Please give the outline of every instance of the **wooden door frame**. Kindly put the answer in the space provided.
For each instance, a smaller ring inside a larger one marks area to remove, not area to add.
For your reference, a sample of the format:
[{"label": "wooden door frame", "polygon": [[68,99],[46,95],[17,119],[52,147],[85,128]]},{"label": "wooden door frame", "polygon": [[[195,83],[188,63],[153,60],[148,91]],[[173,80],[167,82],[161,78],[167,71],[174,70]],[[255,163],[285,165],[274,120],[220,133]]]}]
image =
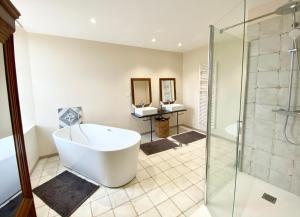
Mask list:
[{"label": "wooden door frame", "polygon": [[15,20],[19,18],[20,14],[13,4],[8,0],[0,0],[0,41],[3,45],[4,60],[8,95],[8,99],[9,103],[12,127],[12,131],[14,139],[16,155],[19,173],[21,189],[22,193],[22,200],[17,211],[16,217],[36,217],[32,191],[26,153],[22,124],[19,100],[15,62],[14,51],[14,45],[13,34],[15,31]]}]

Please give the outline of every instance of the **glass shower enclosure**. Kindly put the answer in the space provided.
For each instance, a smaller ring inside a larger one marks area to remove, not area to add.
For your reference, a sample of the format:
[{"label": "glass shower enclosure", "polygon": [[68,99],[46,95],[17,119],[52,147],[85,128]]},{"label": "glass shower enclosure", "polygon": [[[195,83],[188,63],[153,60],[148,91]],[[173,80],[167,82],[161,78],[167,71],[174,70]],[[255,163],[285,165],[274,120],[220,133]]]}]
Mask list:
[{"label": "glass shower enclosure", "polygon": [[235,12],[230,15],[236,17],[235,22],[217,26],[210,26],[209,59],[209,97],[207,121],[207,159],[206,182],[206,204],[213,217],[295,216],[294,213],[300,213],[300,105],[300,72],[298,51],[300,47],[300,3],[293,1],[283,5],[257,5],[254,11],[264,11],[260,8],[269,8],[267,12],[253,15],[246,5],[245,0]]}]

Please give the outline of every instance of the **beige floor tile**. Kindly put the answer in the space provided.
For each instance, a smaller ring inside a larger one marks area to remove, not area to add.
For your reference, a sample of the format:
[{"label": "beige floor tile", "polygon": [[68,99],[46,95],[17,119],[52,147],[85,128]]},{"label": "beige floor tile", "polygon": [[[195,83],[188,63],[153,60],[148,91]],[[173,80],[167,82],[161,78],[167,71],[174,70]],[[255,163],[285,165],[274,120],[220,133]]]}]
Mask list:
[{"label": "beige floor tile", "polygon": [[100,215],[94,217],[115,217],[113,210],[111,210],[107,212]]},{"label": "beige floor tile", "polygon": [[200,167],[200,164],[195,162],[194,160],[190,160],[192,161],[185,162],[184,165],[188,167],[190,170],[194,170]]},{"label": "beige floor tile", "polygon": [[45,169],[58,168],[59,164],[59,161],[55,161],[53,162],[47,162],[44,166],[44,171]]},{"label": "beige floor tile", "polygon": [[45,169],[44,169],[42,173],[41,177],[49,176],[53,176],[57,174],[56,173],[58,169],[58,167],[53,168]]},{"label": "beige floor tile", "polygon": [[34,194],[33,195],[35,208],[42,207],[40,206],[45,206],[46,204],[38,197]]},{"label": "beige floor tile", "polygon": [[43,168],[35,168],[33,172],[31,173],[30,178],[32,179],[36,179],[41,177],[43,172]]},{"label": "beige floor tile", "polygon": [[142,217],[161,217],[158,211],[154,208],[151,209],[147,211],[141,215],[139,216]]},{"label": "beige floor tile", "polygon": [[157,188],[147,193],[148,196],[155,206],[156,205],[157,205],[162,202],[168,199],[168,197],[166,193],[160,188]]},{"label": "beige floor tile", "polygon": [[162,173],[157,175],[153,177],[152,177],[159,186],[160,184],[160,186],[167,183],[171,181],[164,173]]},{"label": "beige floor tile", "polygon": [[181,193],[177,194],[171,198],[172,200],[181,211],[183,212],[190,208],[194,205],[195,205],[195,202],[188,197],[184,192],[179,192]]},{"label": "beige floor tile", "polygon": [[45,205],[45,206],[38,207],[36,210],[37,217],[48,217],[49,209],[49,207]]},{"label": "beige floor tile", "polygon": [[111,204],[109,199],[107,195],[106,197],[100,198],[92,202],[91,203],[91,207],[93,216],[97,216],[103,214],[107,212],[111,209]]},{"label": "beige floor tile", "polygon": [[114,213],[116,217],[133,217],[137,216],[137,215],[131,203],[129,202],[126,203],[114,209]]},{"label": "beige floor tile", "polygon": [[203,203],[197,203],[197,204],[193,206],[184,212],[184,215],[187,217],[191,217],[199,208],[202,204]]},{"label": "beige floor tile", "polygon": [[203,200],[204,198],[203,192],[198,188],[194,185],[185,190],[185,193],[196,203],[197,203]]},{"label": "beige floor tile", "polygon": [[173,182],[169,182],[169,183],[162,185],[161,187],[163,190],[168,196],[169,197],[170,197],[180,192],[179,186],[178,188]]},{"label": "beige floor tile", "polygon": [[55,176],[52,176],[48,175],[50,176],[45,176],[41,178],[40,177],[39,184],[40,185],[41,185],[53,178]]},{"label": "beige floor tile", "polygon": [[166,201],[157,206],[157,208],[162,217],[176,217],[181,214],[180,210],[178,209],[174,203],[170,200],[166,200]]},{"label": "beige floor tile", "polygon": [[91,208],[89,204],[88,205],[82,206],[77,209],[71,216],[72,217],[92,217]]},{"label": "beige floor tile", "polygon": [[141,181],[145,179],[150,178],[150,176],[145,169],[143,170],[141,170],[137,171],[136,178],[138,181]]},{"label": "beige floor tile", "polygon": [[107,195],[106,191],[104,187],[100,186],[96,192],[91,195],[90,200],[93,201],[99,198],[103,197]]},{"label": "beige floor tile", "polygon": [[182,175],[186,174],[192,171],[186,166],[182,164],[175,167],[175,169]]},{"label": "beige floor tile", "polygon": [[158,168],[162,171],[163,171],[167,170],[171,168],[171,165],[169,164],[165,161],[161,162],[158,164],[157,165]]},{"label": "beige floor tile", "polygon": [[145,169],[153,165],[153,162],[151,161],[147,158],[143,160],[140,160],[139,162],[144,169],[145,167]]},{"label": "beige floor tile", "polygon": [[138,215],[140,215],[153,207],[153,205],[150,199],[145,195],[145,194],[141,196],[133,200],[132,199],[132,203]]},{"label": "beige floor tile", "polygon": [[46,162],[52,162],[59,161],[59,156],[57,155],[49,158],[48,157]]},{"label": "beige floor tile", "polygon": [[129,201],[128,197],[125,190],[121,189],[123,190],[121,190],[109,195],[110,200],[113,208],[120,206],[120,205],[125,203]]},{"label": "beige floor tile", "polygon": [[132,199],[133,199],[140,196],[145,193],[143,189],[139,183],[137,183],[132,185],[126,186],[125,191],[126,189],[127,194],[131,200]]},{"label": "beige floor tile", "polygon": [[172,168],[163,172],[169,177],[167,178],[170,178],[172,180],[182,175],[174,168]]},{"label": "beige floor tile", "polygon": [[60,216],[57,212],[50,208],[49,207],[49,212],[48,217],[60,217]]},{"label": "beige floor tile", "polygon": [[173,158],[172,158],[168,160],[168,163],[173,167],[177,166],[181,164],[182,163],[177,160]]},{"label": "beige floor tile", "polygon": [[156,166],[151,166],[145,169],[150,176],[154,176],[160,173],[162,173],[162,171]]},{"label": "beige floor tile", "polygon": [[104,188],[108,195],[111,194],[115,193],[116,192],[121,190],[123,188],[110,188],[105,186],[101,186]]},{"label": "beige floor tile", "polygon": [[174,183],[182,190],[184,190],[193,185],[192,184],[187,178],[184,177],[186,176],[182,176],[180,177],[179,177],[173,180]]},{"label": "beige floor tile", "polygon": [[193,172],[190,172],[184,175],[191,183],[195,184],[202,180],[202,178],[192,171]]},{"label": "beige floor tile", "polygon": [[140,183],[140,184],[146,193],[147,192],[148,192],[156,188],[157,186],[158,188],[158,184],[153,180],[155,179],[149,178],[148,179],[142,180]]}]

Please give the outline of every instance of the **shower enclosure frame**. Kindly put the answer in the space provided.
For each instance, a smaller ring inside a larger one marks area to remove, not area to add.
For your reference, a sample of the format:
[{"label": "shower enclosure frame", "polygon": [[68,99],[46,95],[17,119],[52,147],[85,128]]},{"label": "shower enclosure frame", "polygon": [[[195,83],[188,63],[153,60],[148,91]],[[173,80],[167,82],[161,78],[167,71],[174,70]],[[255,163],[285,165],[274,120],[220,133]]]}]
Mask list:
[{"label": "shower enclosure frame", "polygon": [[213,53],[214,47],[214,26],[210,24],[209,29],[209,34],[208,61],[208,97],[207,114],[207,118],[206,145],[206,153],[205,151],[206,157],[206,166],[205,179],[205,183],[204,190],[205,188],[204,197],[204,202],[206,206],[208,202],[207,196],[208,197],[207,189],[208,187],[208,171],[209,163],[210,139],[211,129],[210,131],[211,125],[211,120],[210,122],[211,116],[211,112],[212,96],[212,89],[213,81],[212,76],[214,68],[213,67],[213,57],[214,51]]},{"label": "shower enclosure frame", "polygon": [[[241,169],[240,159],[242,159],[242,155],[240,155],[240,150],[239,151],[240,144],[240,140],[241,124],[242,123],[241,119],[242,115],[244,120],[245,111],[243,116],[241,110],[246,108],[245,105],[245,101],[244,104],[242,99],[243,87],[244,65],[245,41],[245,36],[246,30],[245,25],[249,22],[266,17],[275,13],[269,13],[246,21],[246,1],[248,0],[243,0],[243,14],[242,19],[243,21],[234,25],[220,29],[221,34],[226,30],[242,25],[243,25],[243,31],[242,44],[243,42],[241,57],[242,57],[241,66],[241,74],[240,87],[239,108],[239,113],[237,123],[237,127],[236,150],[236,157],[234,189],[233,205],[232,210],[232,216],[234,212],[235,197],[235,193],[237,177],[237,172],[240,167]],[[210,156],[210,146],[211,124],[212,96],[213,81],[214,61],[214,48],[215,28],[213,25],[209,25],[209,35],[208,58],[208,64],[209,68],[208,71],[208,93],[207,116],[207,122],[206,153],[206,166],[205,181],[204,204],[207,205],[208,203],[208,185],[209,177],[208,172],[209,168]],[[248,79],[248,74],[246,70],[246,76]],[[244,134],[244,127],[241,132]],[[244,150],[242,145],[241,150]],[[242,141],[244,138],[242,135]],[[244,93],[246,96],[247,92]],[[244,83],[247,85],[247,82]]]},{"label": "shower enclosure frame", "polygon": [[[211,123],[210,118],[211,120],[212,98],[212,87],[213,83],[212,79],[214,68],[214,44],[215,30],[215,26],[211,25],[209,27],[209,35],[208,58],[208,64],[209,68],[208,71],[209,75],[208,80],[208,93],[207,116],[207,128],[206,151],[206,164],[205,183],[204,202],[206,206],[208,203],[208,185],[209,177],[208,170],[209,172],[210,149]],[[237,171],[243,169],[243,160],[244,140],[245,128],[243,127],[242,129],[239,123],[238,126],[238,132],[236,144],[236,160],[237,166],[236,164],[235,184],[235,188],[236,188],[237,178]],[[245,10],[244,13],[244,19],[243,21],[233,25],[219,29],[220,33],[222,33],[227,30],[243,25],[243,51],[242,56],[244,61],[245,50],[245,46],[250,46],[245,40],[246,27],[245,25],[254,21],[271,16],[272,15],[279,14],[278,9],[274,11],[248,20],[245,19]],[[242,85],[240,90],[241,91],[240,100],[240,106],[239,113],[240,111],[239,119],[245,120],[246,112],[246,100],[242,101],[242,96],[247,97],[248,93],[248,79],[249,75],[248,70],[249,65],[246,63],[246,71],[243,65],[242,71],[242,78],[241,82],[243,82],[243,76],[247,77],[246,78],[245,82],[240,84],[245,86],[244,91]],[[234,197],[232,213],[234,215],[236,189],[234,188]],[[299,115],[299,113],[286,112],[287,116]],[[246,8],[246,0],[244,0],[244,11]],[[296,2],[297,7],[300,7],[300,2],[299,0],[297,4]],[[241,111],[245,112],[242,115]],[[243,137],[240,142],[240,137]],[[241,65],[245,64],[243,61]],[[292,4],[293,1],[289,2]],[[243,134],[240,136],[239,133]],[[240,122],[242,121],[238,120],[240,124]],[[299,11],[299,8],[296,10]],[[249,51],[247,55],[249,55]],[[290,83],[292,82],[290,79]],[[295,26],[295,19],[294,24]],[[281,112],[280,111],[275,112]]]}]

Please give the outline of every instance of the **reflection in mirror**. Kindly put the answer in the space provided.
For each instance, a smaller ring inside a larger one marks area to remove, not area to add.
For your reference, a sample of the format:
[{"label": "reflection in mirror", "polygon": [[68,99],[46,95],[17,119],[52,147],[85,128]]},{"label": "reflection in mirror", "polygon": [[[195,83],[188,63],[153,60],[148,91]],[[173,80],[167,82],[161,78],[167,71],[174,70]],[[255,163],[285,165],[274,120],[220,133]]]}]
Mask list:
[{"label": "reflection in mirror", "polygon": [[176,100],[176,82],[175,78],[160,78],[160,101],[164,103],[174,103]]},{"label": "reflection in mirror", "polygon": [[3,46],[1,43],[0,50],[1,48],[0,57],[0,116],[0,172],[1,176],[0,181],[0,216],[15,216],[15,213],[21,200],[20,187],[20,183],[17,162],[15,148],[14,139],[12,134],[12,130],[9,107],[6,80],[5,70],[4,65]]},{"label": "reflection in mirror", "polygon": [[151,79],[149,78],[132,78],[131,81],[132,102],[132,104],[136,106],[137,107],[149,106],[150,105],[152,101],[151,84]]}]

